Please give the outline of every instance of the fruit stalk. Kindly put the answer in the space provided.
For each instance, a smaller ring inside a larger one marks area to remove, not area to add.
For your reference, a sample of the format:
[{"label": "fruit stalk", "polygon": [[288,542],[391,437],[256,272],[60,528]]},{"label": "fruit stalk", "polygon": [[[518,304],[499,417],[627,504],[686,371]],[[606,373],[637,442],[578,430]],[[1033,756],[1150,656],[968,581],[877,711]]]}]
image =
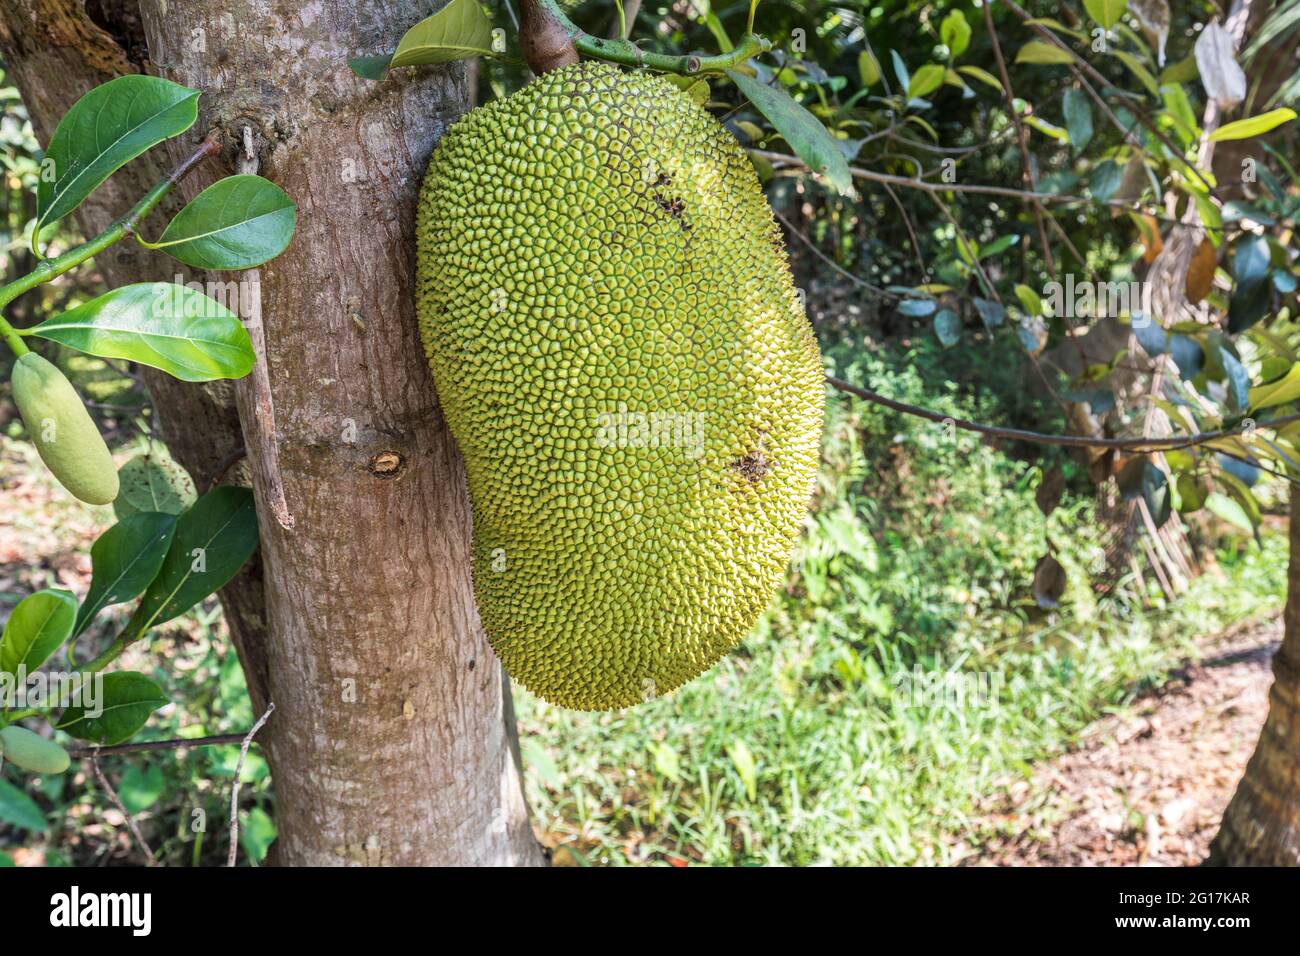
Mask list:
[{"label": "fruit stalk", "polygon": [[627,66],[642,67],[687,76],[703,73],[720,72],[735,67],[772,48],[770,40],[753,33],[746,33],[732,50],[722,54],[706,56],[694,54],[670,55],[643,51],[634,43],[625,39],[605,39],[589,35],[569,20],[554,0],[521,0],[519,39],[522,52],[531,70],[538,75],[577,62],[579,55]]}]

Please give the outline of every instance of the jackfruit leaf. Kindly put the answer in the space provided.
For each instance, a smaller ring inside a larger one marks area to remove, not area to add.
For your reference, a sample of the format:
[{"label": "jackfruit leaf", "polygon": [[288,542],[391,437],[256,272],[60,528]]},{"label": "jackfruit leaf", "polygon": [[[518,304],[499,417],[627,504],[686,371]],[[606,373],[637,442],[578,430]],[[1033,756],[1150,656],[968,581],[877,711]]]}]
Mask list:
[{"label": "jackfruit leaf", "polygon": [[949,48],[950,55],[954,58],[960,56],[968,47],[971,34],[971,28],[961,10],[952,10],[942,21],[940,27],[940,34],[941,42]]},{"label": "jackfruit leaf", "polygon": [[1005,308],[997,302],[979,297],[975,297],[973,301],[978,314],[987,327],[992,328],[1002,325],[1006,314]]},{"label": "jackfruit leaf", "polygon": [[896,77],[902,90],[907,90],[910,85],[910,74],[906,66],[899,53],[895,50],[890,51],[892,66]]},{"label": "jackfruit leaf", "polygon": [[1217,482],[1227,493],[1230,498],[1240,507],[1250,526],[1250,530],[1256,533],[1262,521],[1262,512],[1257,500],[1247,485],[1234,475],[1221,469],[1216,477]]},{"label": "jackfruit leaf", "polygon": [[820,121],[782,89],[770,87],[735,70],[726,70],[727,74],[753,106],[769,120],[798,156],[816,173],[824,177],[840,195],[849,195],[852,191],[852,179],[848,164],[835,141]]},{"label": "jackfruit leaf", "polygon": [[927,64],[918,69],[912,77],[907,90],[908,98],[915,98],[927,96],[942,85],[946,69],[943,65]]},{"label": "jackfruit leaf", "polygon": [[1250,389],[1248,395],[1248,403],[1251,410],[1255,411],[1286,404],[1300,399],[1300,362],[1291,366],[1285,375],[1275,381],[1260,385]]},{"label": "jackfruit leaf", "polygon": [[123,804],[130,813],[137,814],[154,805],[160,798],[165,788],[165,776],[160,766],[155,763],[142,770],[135,765],[129,766],[122,776],[117,789]]},{"label": "jackfruit leaf", "polygon": [[957,68],[958,72],[971,77],[1002,93],[1003,88],[1001,82],[989,72],[979,67],[966,65]]},{"label": "jackfruit leaf", "polygon": [[235,486],[220,486],[205,493],[177,521],[174,535],[160,569],[148,587],[125,631],[134,635],[175,618],[224,586],[253,554],[258,544],[258,529],[252,490]]},{"label": "jackfruit leaf", "polygon": [[92,572],[91,585],[78,611],[73,634],[79,634],[101,609],[110,605],[124,602],[139,596],[156,576],[173,537],[177,520],[174,515],[161,512],[142,512],[122,520],[101,535],[91,548]]},{"label": "jackfruit leaf", "polygon": [[35,832],[45,832],[48,823],[42,810],[27,794],[7,780],[0,779],[0,822],[4,822],[19,828]]},{"label": "jackfruit leaf", "polygon": [[1236,281],[1229,303],[1228,316],[1228,332],[1235,334],[1241,332],[1258,322],[1267,312],[1271,297],[1269,277],[1271,253],[1267,239],[1262,236],[1248,235],[1234,243],[1232,265],[1233,276]]},{"label": "jackfruit leaf", "polygon": [[1114,54],[1142,84],[1152,96],[1159,96],[1159,86],[1155,78],[1137,58],[1126,51],[1120,50],[1113,50]]},{"label": "jackfruit leaf", "polygon": [[1085,8],[1094,21],[1108,30],[1114,27],[1120,20],[1128,5],[1128,0],[1084,0]]},{"label": "jackfruit leaf", "polygon": [[120,520],[142,512],[162,512],[177,516],[192,505],[197,496],[193,480],[181,465],[173,460],[163,447],[154,447],[150,451],[131,458],[119,470],[119,493],[113,504],[116,517]]},{"label": "jackfruit leaf", "polygon": [[1159,87],[1166,113],[1173,122],[1179,137],[1184,144],[1190,144],[1199,138],[1201,132],[1189,99],[1181,86],[1174,84],[1165,84]]},{"label": "jackfruit leaf", "polygon": [[1246,78],[1235,57],[1235,45],[1232,37],[1216,20],[1204,27],[1194,47],[1195,60],[1203,86],[1208,96],[1217,102],[1221,110],[1230,110],[1246,97]]},{"label": "jackfruit leaf", "polygon": [[880,80],[880,66],[873,53],[869,50],[863,50],[859,55],[858,62],[859,74],[864,87],[871,87]]},{"label": "jackfruit leaf", "polygon": [[160,686],[142,673],[126,671],[116,671],[104,675],[98,710],[103,709],[98,716],[88,716],[82,704],[75,704],[65,709],[56,726],[76,738],[107,746],[117,744],[129,739],[143,727],[152,713],[169,702]]},{"label": "jackfruit leaf", "polygon": [[135,74],[117,78],[87,92],[63,116],[50,140],[37,188],[37,214],[33,237],[33,247],[42,228],[71,212],[116,170],[160,142],[186,130],[197,120],[198,91],[157,77]]},{"label": "jackfruit leaf", "polygon": [[72,593],[61,589],[46,589],[30,595],[17,604],[11,613],[0,638],[0,672],[16,676],[20,668],[30,675],[45,662],[71,635],[76,613],[76,599]]},{"label": "jackfruit leaf", "polygon": [[950,347],[960,341],[961,335],[961,326],[957,314],[949,309],[941,309],[933,316],[933,326],[936,336],[944,347]]},{"label": "jackfruit leaf", "polygon": [[1218,518],[1248,533],[1254,533],[1254,528],[1248,514],[1237,502],[1220,492],[1215,491],[1207,495],[1204,502],[1204,507]]},{"label": "jackfruit leaf", "polygon": [[1088,188],[1094,199],[1100,202],[1107,202],[1112,199],[1122,183],[1124,175],[1124,167],[1108,159],[1093,169],[1088,181]]},{"label": "jackfruit leaf", "polygon": [[1158,323],[1145,316],[1141,317],[1144,321],[1136,321],[1137,317],[1135,316],[1131,326],[1135,337],[1142,348],[1150,357],[1154,358],[1164,353],[1167,349],[1168,339],[1166,332]]},{"label": "jackfruit leaf", "polygon": [[898,304],[897,309],[900,314],[910,317],[923,317],[933,314],[936,308],[936,303],[931,299],[904,299]]},{"label": "jackfruit leaf", "polygon": [[1213,142],[1246,139],[1265,134],[1275,128],[1296,118],[1296,112],[1289,108],[1278,108],[1262,114],[1228,123],[1220,127],[1210,134],[1209,140]]},{"label": "jackfruit leaf", "polygon": [[493,48],[493,30],[491,22],[484,13],[477,0],[452,0],[445,7],[409,29],[402,37],[391,57],[375,56],[353,58],[348,62],[354,73],[366,79],[382,80],[390,68],[437,64],[481,56],[499,58],[502,52]]},{"label": "jackfruit leaf", "polygon": [[1071,146],[1077,151],[1082,151],[1091,139],[1094,131],[1091,105],[1086,95],[1081,90],[1069,88],[1064,95],[1063,104],[1063,112]]},{"label": "jackfruit leaf", "polygon": [[1032,593],[1039,607],[1045,609],[1054,609],[1059,607],[1059,602],[1065,590],[1067,578],[1064,568],[1052,555],[1048,554],[1040,558],[1035,568],[1032,581]]},{"label": "jackfruit leaf", "polygon": [[157,368],[183,381],[194,382],[238,378],[248,374],[256,359],[247,331],[234,313],[202,292],[173,283],[156,282],[125,285],[34,326],[33,334],[99,357],[124,359]]},{"label": "jackfruit leaf", "polygon": [[1186,381],[1190,381],[1200,372],[1204,365],[1205,359],[1204,351],[1199,342],[1181,333],[1176,333],[1168,336],[1167,341],[1167,349],[1178,370],[1180,378]]},{"label": "jackfruit leaf", "polygon": [[1042,40],[1030,40],[1021,47],[1017,53],[1015,63],[1021,63],[1043,65],[1058,65],[1069,64],[1074,61],[1073,55],[1067,50]]},{"label": "jackfruit leaf", "polygon": [[1235,412],[1245,411],[1249,404],[1250,376],[1244,365],[1230,352],[1225,348],[1219,348],[1219,357],[1224,373],[1229,409]]},{"label": "jackfruit leaf", "polygon": [[182,262],[200,269],[241,270],[257,266],[280,254],[289,243],[295,227],[296,207],[286,193],[273,183],[257,175],[234,175],[220,180],[202,191],[175,216],[155,243],[140,241],[146,248],[161,249]]},{"label": "jackfruit leaf", "polygon": [[364,79],[375,81],[381,81],[386,77],[392,58],[392,53],[380,55],[350,58],[348,62],[353,72]]},{"label": "jackfruit leaf", "polygon": [[1024,284],[1017,284],[1014,289],[1015,294],[1025,312],[1032,316],[1044,314],[1044,306],[1040,295],[1032,288]]}]

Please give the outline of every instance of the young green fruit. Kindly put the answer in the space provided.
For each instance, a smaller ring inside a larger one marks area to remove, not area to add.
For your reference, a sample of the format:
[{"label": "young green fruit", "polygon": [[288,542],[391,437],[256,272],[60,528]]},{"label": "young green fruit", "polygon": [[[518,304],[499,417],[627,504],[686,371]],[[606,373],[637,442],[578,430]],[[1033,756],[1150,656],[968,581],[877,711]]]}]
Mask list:
[{"label": "young green fruit", "polygon": [[62,747],[21,726],[11,725],[0,729],[0,754],[18,767],[35,773],[48,774],[60,774],[66,771],[70,764],[70,756]]},{"label": "young green fruit", "polygon": [[822,363],[786,261],[781,236],[752,165],[733,137],[691,98],[661,78],[593,62],[550,71],[517,93],[474,111],[449,130],[434,154],[418,205],[417,314],[442,409],[464,456],[473,510],[473,578],[482,624],[511,677],[552,703],[585,710],[621,708],[669,692],[710,667],[749,632],[782,581],[816,478],[825,386]]},{"label": "young green fruit", "polygon": [[109,450],[79,396],[69,381],[54,365],[32,351],[17,358],[12,371],[13,397],[29,434],[42,459],[51,472],[72,495],[89,504],[109,504],[116,498],[119,486],[117,472]]}]

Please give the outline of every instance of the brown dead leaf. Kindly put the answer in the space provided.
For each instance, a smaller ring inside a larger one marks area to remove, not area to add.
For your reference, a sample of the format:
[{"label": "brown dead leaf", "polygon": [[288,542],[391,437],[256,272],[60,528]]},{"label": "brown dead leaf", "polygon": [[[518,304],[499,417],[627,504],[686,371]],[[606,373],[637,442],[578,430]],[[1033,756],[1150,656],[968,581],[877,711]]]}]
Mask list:
[{"label": "brown dead leaf", "polygon": [[1212,242],[1207,238],[1202,241],[1193,254],[1189,264],[1186,280],[1186,296],[1189,303],[1194,304],[1204,299],[1212,289],[1217,263],[1217,252]]}]

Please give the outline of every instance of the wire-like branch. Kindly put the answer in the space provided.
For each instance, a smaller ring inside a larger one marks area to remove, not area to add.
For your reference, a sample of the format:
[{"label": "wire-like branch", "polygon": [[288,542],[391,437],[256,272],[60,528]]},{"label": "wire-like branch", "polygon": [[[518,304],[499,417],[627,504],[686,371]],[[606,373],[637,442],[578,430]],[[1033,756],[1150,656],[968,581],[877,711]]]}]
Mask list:
[{"label": "wire-like branch", "polygon": [[146,858],[148,867],[158,866],[158,861],[151,848],[145,840],[134,819],[123,803],[118,794],[104,775],[93,752],[91,758],[93,772],[99,784],[125,819],[128,829]]},{"label": "wire-like branch", "polygon": [[[1253,426],[1245,420],[1231,427],[1203,433],[1141,438],[1101,438],[1043,433],[1021,429],[993,426],[956,417],[899,401],[828,375],[826,382],[840,391],[901,413],[995,438],[1029,442],[1042,445],[1084,448],[1106,448],[1131,451],[1136,453],[1187,448],[1213,441],[1238,436]],[[1300,421],[1300,412],[1268,420],[1252,422],[1254,428],[1274,428]]]},{"label": "wire-like branch", "polygon": [[100,747],[68,748],[67,752],[71,758],[76,759],[95,756],[104,756],[140,752],[152,752],[206,746],[240,744],[247,735],[242,733],[185,739],[179,738],[156,741],[129,743]]},{"label": "wire-like branch", "polygon": [[240,756],[235,769],[231,800],[229,833],[230,837],[227,866],[232,868],[236,865],[238,845],[238,798],[241,785],[240,776],[249,749],[257,732],[262,728],[275,710],[275,704],[270,702],[267,709],[252,727],[242,741]]}]

